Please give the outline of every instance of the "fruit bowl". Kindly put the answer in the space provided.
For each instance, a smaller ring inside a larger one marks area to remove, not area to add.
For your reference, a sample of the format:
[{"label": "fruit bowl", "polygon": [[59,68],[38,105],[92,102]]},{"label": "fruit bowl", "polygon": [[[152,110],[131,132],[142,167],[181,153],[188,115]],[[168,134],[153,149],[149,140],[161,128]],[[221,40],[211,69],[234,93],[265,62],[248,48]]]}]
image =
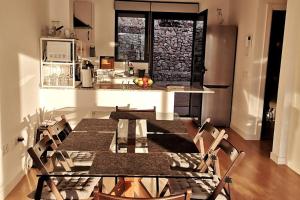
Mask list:
[{"label": "fruit bowl", "polygon": [[137,86],[146,88],[151,86],[153,84],[153,80],[152,79],[147,77],[142,77],[144,78],[137,78],[132,81],[137,85]]}]

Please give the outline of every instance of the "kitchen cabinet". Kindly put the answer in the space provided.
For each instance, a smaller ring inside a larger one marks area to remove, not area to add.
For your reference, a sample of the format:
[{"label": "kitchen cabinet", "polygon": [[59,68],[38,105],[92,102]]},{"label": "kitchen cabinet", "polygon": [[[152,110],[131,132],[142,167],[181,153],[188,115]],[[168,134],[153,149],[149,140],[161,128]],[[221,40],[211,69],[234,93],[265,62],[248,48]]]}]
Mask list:
[{"label": "kitchen cabinet", "polygon": [[89,56],[89,51],[91,46],[94,45],[94,28],[93,30],[94,24],[94,7],[93,2],[89,1],[85,1],[77,0],[78,1],[74,1],[74,28],[77,38],[82,41],[83,45],[84,52],[84,56]]}]

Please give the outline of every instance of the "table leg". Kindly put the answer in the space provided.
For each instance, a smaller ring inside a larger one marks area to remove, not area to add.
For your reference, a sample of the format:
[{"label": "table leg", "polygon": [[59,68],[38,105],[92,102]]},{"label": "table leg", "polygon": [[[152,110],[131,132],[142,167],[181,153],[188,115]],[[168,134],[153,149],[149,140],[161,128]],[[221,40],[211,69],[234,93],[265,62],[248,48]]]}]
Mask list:
[{"label": "table leg", "polygon": [[36,200],[40,200],[41,198],[43,188],[44,182],[46,179],[46,177],[44,176],[40,176],[38,180],[38,182],[34,198]]},{"label": "table leg", "polygon": [[118,130],[116,130],[116,134],[115,143],[115,150],[117,154],[118,152]]},{"label": "table leg", "polygon": [[160,178],[156,177],[156,195],[158,198],[159,194],[159,179]]}]

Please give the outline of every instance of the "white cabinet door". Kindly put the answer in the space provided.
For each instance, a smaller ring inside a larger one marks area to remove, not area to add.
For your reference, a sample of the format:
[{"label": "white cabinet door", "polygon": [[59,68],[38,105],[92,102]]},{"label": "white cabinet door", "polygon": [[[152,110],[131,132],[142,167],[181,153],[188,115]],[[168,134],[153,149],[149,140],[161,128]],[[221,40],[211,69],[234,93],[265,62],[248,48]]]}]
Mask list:
[{"label": "white cabinet door", "polygon": [[93,14],[94,14],[93,10],[93,6],[92,2],[86,1],[75,1],[74,4],[74,16],[86,24],[92,27],[93,27]]}]

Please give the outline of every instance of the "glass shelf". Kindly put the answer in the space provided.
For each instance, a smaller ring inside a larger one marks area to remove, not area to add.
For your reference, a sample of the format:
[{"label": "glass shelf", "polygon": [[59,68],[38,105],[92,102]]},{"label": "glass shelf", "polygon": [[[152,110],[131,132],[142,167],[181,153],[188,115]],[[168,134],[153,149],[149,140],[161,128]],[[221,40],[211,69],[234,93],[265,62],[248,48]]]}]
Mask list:
[{"label": "glass shelf", "polygon": [[[79,58],[82,53],[82,46],[81,41],[74,39],[49,38],[48,38],[41,38],[40,41],[41,61],[40,59],[41,67],[40,65],[41,74],[40,83],[41,87],[62,88],[76,88],[76,79],[78,79],[80,70],[79,71],[80,65]],[[51,57],[51,59],[47,59],[48,56]],[[54,59],[57,58],[57,60]]]}]

